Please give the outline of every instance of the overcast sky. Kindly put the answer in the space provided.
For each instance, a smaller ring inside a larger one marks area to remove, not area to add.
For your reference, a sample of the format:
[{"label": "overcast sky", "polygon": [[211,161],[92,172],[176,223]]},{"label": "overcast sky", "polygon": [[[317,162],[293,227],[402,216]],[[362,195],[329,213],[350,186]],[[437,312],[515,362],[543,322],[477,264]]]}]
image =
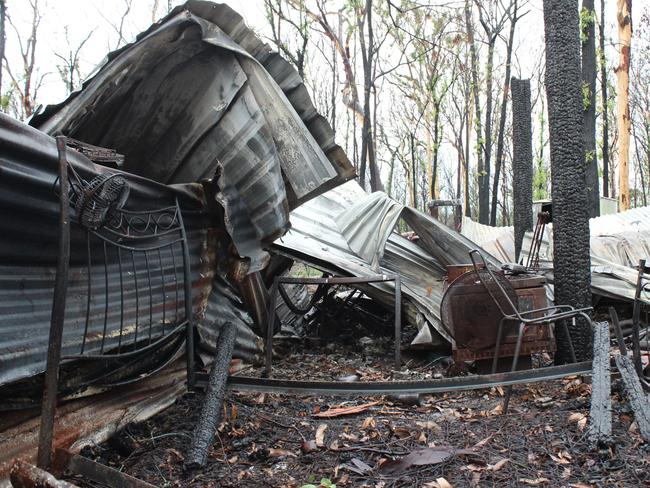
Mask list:
[{"label": "overcast sky", "polygon": [[[125,0],[39,0],[43,17],[38,38],[37,63],[45,77],[39,100],[43,103],[55,103],[65,97],[66,93],[56,69],[58,60],[54,53],[65,55],[70,46],[76,46],[92,32],[90,38],[81,53],[82,72],[87,74],[102,61],[105,55],[116,47],[117,38],[116,29],[110,24],[118,24],[125,10]],[[526,8],[530,11],[519,24],[517,31],[518,43],[530,47],[520,52],[512,73],[526,78],[532,73],[526,73],[539,58],[543,48],[542,0],[531,0]],[[249,26],[262,35],[269,33],[262,0],[224,0],[228,4],[242,15]],[[123,30],[128,41],[132,40],[137,33],[147,28],[152,22],[152,10],[155,0],[134,0]],[[25,35],[30,26],[30,9],[28,0],[7,0],[8,12],[17,28]],[[20,60],[16,35],[11,26],[7,26],[7,54],[11,65],[15,66]],[[156,20],[166,12],[167,0],[160,0]],[[611,12],[611,20],[615,19],[616,0],[608,0],[608,8]],[[641,9],[641,1],[635,0],[634,5],[635,14]],[[173,5],[183,3],[176,0]]]},{"label": "overcast sky", "polygon": [[[107,53],[115,49],[118,37],[116,29],[110,24],[118,24],[125,10],[125,0],[39,0],[42,20],[37,41],[37,64],[45,76],[42,89],[38,98],[44,104],[60,102],[66,95],[66,90],[58,74],[56,66],[59,61],[55,54],[65,55],[70,46],[76,47],[92,32],[81,53],[81,71],[86,74],[101,63]],[[159,0],[158,16],[152,20],[153,0],[134,0],[123,30],[128,42],[132,41],[136,34],[144,30],[166,13],[167,0]],[[248,24],[258,31],[266,29],[266,20],[262,0],[225,0],[221,2],[228,4],[242,15]],[[31,9],[28,0],[7,0],[7,10],[14,24],[25,39],[31,24]],[[19,46],[14,29],[7,24],[7,38],[6,53],[11,66],[19,66],[20,60]],[[176,0],[171,3],[176,5],[184,2]]]}]

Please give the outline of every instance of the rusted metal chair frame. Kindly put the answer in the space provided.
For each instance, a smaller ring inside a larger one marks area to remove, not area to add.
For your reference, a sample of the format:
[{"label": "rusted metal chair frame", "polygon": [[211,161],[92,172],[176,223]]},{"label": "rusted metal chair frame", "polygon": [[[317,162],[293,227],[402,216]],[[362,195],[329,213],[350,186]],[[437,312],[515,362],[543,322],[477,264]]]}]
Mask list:
[{"label": "rusted metal chair frame", "polygon": [[647,302],[641,300],[641,294],[645,291],[650,291],[650,266],[646,266],[646,259],[641,259],[639,262],[637,280],[633,308],[632,329],[633,353],[633,359],[635,367],[640,378],[644,379],[643,367],[642,363],[640,343],[640,327],[641,309],[643,305],[648,306]]},{"label": "rusted metal chair frame", "polygon": [[[498,325],[493,363],[491,372],[496,374],[504,326],[505,322],[509,321],[518,323],[518,333],[511,370],[512,372],[516,371],[520,354],[523,337],[526,327],[546,324],[550,330],[551,324],[560,321],[568,340],[570,353],[573,363],[577,362],[571,336],[566,322],[567,318],[573,320],[581,315],[591,326],[592,322],[587,312],[593,309],[590,307],[577,309],[568,305],[557,305],[521,312],[510,299],[506,291],[496,278],[484,257],[477,248],[469,252],[476,275],[485,289],[503,315]],[[479,269],[485,269],[510,308],[510,312],[505,311],[501,304],[480,273]],[[507,412],[511,390],[509,386],[506,396],[504,406],[504,413]],[[533,316],[537,314],[544,314],[537,317]],[[476,259],[480,257],[480,264]],[[483,268],[479,268],[482,264]]]},{"label": "rusted metal chair frame", "polygon": [[[82,181],[66,159],[66,137],[56,137],[59,156],[58,190],[60,211],[59,247],[43,398],[39,439],[38,466],[47,469],[51,461],[54,420],[58,390],[60,365],[63,360],[125,360],[127,366],[133,365],[146,350],[154,350],[169,338],[185,332],[188,387],[194,384],[194,326],[192,312],[190,261],[186,233],[178,201],[168,207],[143,211],[116,210],[99,229],[84,228],[86,235],[86,270],[87,274],[86,307],[83,336],[79,353],[62,356],[62,341],[70,264],[70,235],[71,221],[70,202]],[[105,287],[104,293],[103,328],[99,353],[89,354],[86,350],[91,313],[93,264],[91,237],[98,241],[103,255]],[[110,248],[116,249],[119,277],[120,324],[117,348],[105,347],[108,322],[110,294],[109,289],[108,252]],[[136,308],[133,341],[129,345],[122,343],[125,336],[125,276],[130,272],[134,284]],[[167,248],[172,258],[175,307],[173,327],[165,329],[167,284],[161,252]],[[162,302],[162,320],[159,332],[154,333],[153,309],[158,306],[152,294],[152,264],[157,260],[148,253],[156,253],[161,280]],[[141,306],[138,275],[142,276],[143,270],[136,267],[135,253],[144,253],[148,292],[148,312]],[[149,316],[149,326],[145,339],[138,341],[139,323],[141,312]],[[181,292],[176,262],[182,263],[183,288]],[[184,318],[179,313],[179,296],[182,292],[184,299]],[[122,255],[128,253],[131,257],[131,270],[123,263]],[[161,370],[176,354],[172,354],[150,374]],[[135,378],[111,384],[122,384],[142,379],[141,374]],[[173,248],[179,246],[182,254],[177,261]],[[70,173],[75,181],[70,182]]]}]

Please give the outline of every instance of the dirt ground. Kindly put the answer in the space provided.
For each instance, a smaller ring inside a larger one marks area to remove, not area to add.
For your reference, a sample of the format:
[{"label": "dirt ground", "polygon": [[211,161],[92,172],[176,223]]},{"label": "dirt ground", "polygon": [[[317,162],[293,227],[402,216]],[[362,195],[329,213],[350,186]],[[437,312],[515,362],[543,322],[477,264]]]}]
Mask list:
[{"label": "dirt ground", "polygon": [[[500,415],[503,391],[496,389],[399,399],[386,397],[344,398],[310,396],[306,397],[230,392],[224,405],[224,414],[205,470],[185,473],[182,462],[201,406],[202,393],[188,393],[164,412],[143,423],[130,426],[105,444],[85,449],[82,454],[161,487],[306,487],[461,487],[470,486],[631,487],[650,486],[650,447],[642,443],[627,402],[621,397],[619,384],[614,380],[614,444],[598,450],[585,438],[590,396],[590,385],[575,378],[515,387],[508,415]],[[400,373],[391,370],[390,340],[357,340],[343,344],[310,345],[308,355],[303,343],[288,349],[274,364],[274,377],[362,380],[425,378],[443,374],[449,367],[442,359],[429,356],[411,357]],[[359,412],[328,418],[322,416],[339,412],[339,408],[356,406]],[[258,375],[260,369],[247,369],[237,374]]]}]

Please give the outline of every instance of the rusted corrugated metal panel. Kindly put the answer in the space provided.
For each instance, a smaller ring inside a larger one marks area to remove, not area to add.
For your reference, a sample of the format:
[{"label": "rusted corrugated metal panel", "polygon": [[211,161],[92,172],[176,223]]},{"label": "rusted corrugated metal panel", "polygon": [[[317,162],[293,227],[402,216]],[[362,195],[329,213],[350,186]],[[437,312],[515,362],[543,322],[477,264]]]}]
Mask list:
[{"label": "rusted corrugated metal panel", "polygon": [[[84,445],[95,445],[102,442],[129,423],[143,421],[170,406],[185,389],[185,361],[177,361],[155,376],[146,379],[136,384],[119,387],[103,393],[62,403],[56,411],[54,446],[68,448],[77,453]],[[6,481],[13,459],[18,458],[31,462],[35,460],[37,450],[40,419],[37,408],[29,411],[4,413],[0,425],[0,487]]]},{"label": "rusted corrugated metal panel", "polygon": [[[420,345],[428,344],[440,345],[448,343],[451,337],[440,321],[440,308],[446,264],[465,263],[469,260],[468,252],[477,245],[421,212],[405,207],[382,193],[366,194],[356,182],[349,182],[318,197],[291,212],[292,229],[275,243],[275,247],[282,253],[327,271],[343,275],[368,276],[381,272],[387,274],[400,273],[402,284],[403,309],[408,321],[419,328],[420,333],[412,343]],[[369,296],[388,306],[392,306],[394,285],[390,283],[376,283],[363,288]],[[400,217],[421,237],[417,244],[402,237],[393,230]],[[493,262],[498,262],[495,258],[487,257]]]},{"label": "rusted corrugated metal panel", "polygon": [[263,350],[263,340],[252,331],[253,321],[250,315],[245,309],[240,298],[222,278],[216,275],[209,297],[206,310],[198,322],[197,328],[201,338],[201,346],[205,349],[214,352],[219,331],[224,324],[229,322],[235,324],[237,333],[234,356],[255,363],[261,362],[261,354]]},{"label": "rusted corrugated metal panel", "polygon": [[124,170],[165,183],[182,183],[215,178],[218,189],[216,197],[224,209],[226,226],[240,255],[250,259],[250,272],[262,269],[269,259],[263,248],[287,230],[289,209],[353,177],[354,171],[343,151],[334,143],[333,132],[325,120],[317,114],[300,79],[293,68],[245,26],[242,18],[227,6],[205,2],[188,2],[140,35],[135,42],[109,55],[107,63],[78,91],[61,104],[49,107],[32,119],[31,124],[51,134],[62,133],[92,144],[112,148],[125,155]]},{"label": "rusted corrugated metal panel", "polygon": [[[638,259],[646,259],[650,254],[650,207],[640,207],[623,212],[590,219],[591,284],[593,293],[615,299],[632,300],[634,296],[637,276]],[[492,227],[472,222],[465,218],[462,233],[471,239],[475,239],[487,250],[497,255],[505,262],[514,262],[514,240],[512,227]],[[540,250],[540,264],[542,268],[551,269],[553,265],[553,225],[546,225],[544,236]],[[525,262],[531,245],[532,233],[528,232],[524,237],[521,259]],[[650,292],[644,298],[650,302]]]},{"label": "rusted corrugated metal panel", "polygon": [[[56,223],[58,197],[56,193],[57,157],[54,139],[6,116],[0,114],[0,166],[2,173],[0,180],[0,266],[0,386],[39,374],[44,370],[54,285],[58,228]],[[108,307],[107,333],[104,344],[107,350],[114,344],[123,312],[127,340],[135,337],[136,309],[139,324],[154,323],[152,332],[162,331],[164,312],[166,328],[174,322],[176,307],[183,314],[182,263],[180,252],[174,258],[169,251],[161,254],[161,265],[167,277],[165,292],[165,310],[157,305],[163,301],[162,275],[153,273],[146,277],[146,264],[142,252],[134,255],[141,305],[137,308],[134,275],[128,268],[123,274],[124,308],[121,308],[119,267],[114,252],[108,256],[107,277],[104,273],[104,262],[93,262],[91,268],[91,310],[88,336],[95,338],[87,343],[86,354],[98,350],[103,334],[103,312]],[[186,185],[172,188],[138,177],[128,176],[131,192],[127,205],[151,208],[172,203],[179,197],[186,218],[190,256],[194,311],[199,315],[203,312],[212,281],[216,257],[209,230],[210,216],[206,211],[201,185]],[[64,333],[63,355],[79,353],[85,324],[87,289],[86,236],[78,226],[73,226],[71,238],[73,249]],[[70,149],[68,158],[74,169],[87,178],[108,170],[91,162],[84,156]],[[152,316],[149,315],[149,298],[153,303]],[[106,279],[108,279],[108,305],[106,301]],[[176,268],[177,281],[172,279]]]}]

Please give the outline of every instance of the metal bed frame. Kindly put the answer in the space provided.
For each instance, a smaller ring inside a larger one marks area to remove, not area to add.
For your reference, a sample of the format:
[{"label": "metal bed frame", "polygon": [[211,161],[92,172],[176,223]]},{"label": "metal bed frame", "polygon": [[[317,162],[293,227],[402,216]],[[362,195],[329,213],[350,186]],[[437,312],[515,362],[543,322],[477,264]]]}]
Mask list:
[{"label": "metal bed frame", "polygon": [[[159,371],[175,358],[185,341],[188,388],[194,384],[195,367],[190,264],[186,232],[178,200],[171,206],[151,210],[133,211],[122,208],[128,197],[127,175],[123,173],[100,175],[89,182],[82,179],[66,159],[66,137],[60,135],[57,140],[59,174],[55,186],[59,198],[60,216],[59,246],[39,436],[38,466],[47,469],[51,463],[53,434],[61,364],[67,361],[99,361],[114,366],[106,375],[96,376],[84,385],[115,386],[137,381],[146,375],[138,373],[128,378],[129,368],[134,368],[144,355],[171,343],[172,353],[147,376]],[[83,330],[78,352],[62,355],[63,336],[70,269],[70,235],[72,223],[85,234],[85,268],[86,272],[85,311]],[[119,278],[119,291],[109,289],[109,262],[117,267]],[[110,183],[122,190],[118,202],[102,199]],[[125,315],[125,302],[135,299],[135,317]],[[127,378],[117,382],[105,381],[120,372],[126,372]],[[109,328],[109,317],[114,317],[119,306],[119,330],[114,323]],[[172,263],[172,272],[163,263],[163,257]],[[168,293],[173,296],[173,305],[168,297]]]}]

